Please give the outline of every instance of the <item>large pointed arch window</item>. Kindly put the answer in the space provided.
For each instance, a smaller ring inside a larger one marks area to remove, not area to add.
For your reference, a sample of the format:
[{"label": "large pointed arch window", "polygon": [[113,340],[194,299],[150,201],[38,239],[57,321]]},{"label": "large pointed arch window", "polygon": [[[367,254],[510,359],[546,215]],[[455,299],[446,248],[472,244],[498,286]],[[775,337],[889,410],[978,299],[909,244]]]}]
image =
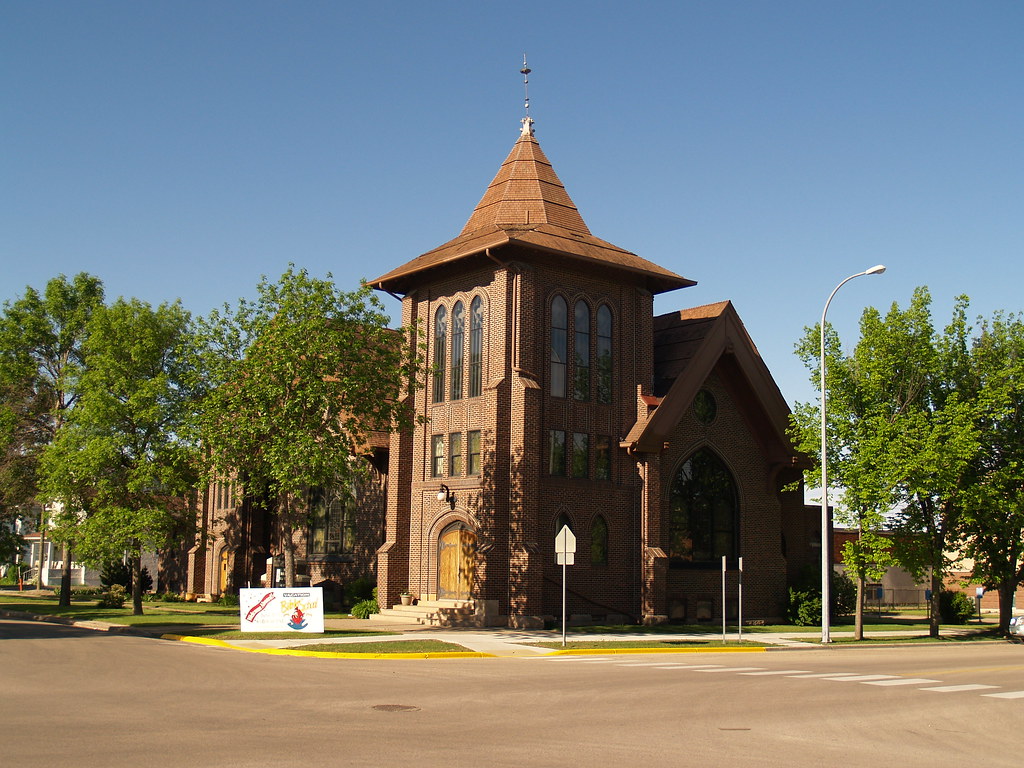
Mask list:
[{"label": "large pointed arch window", "polygon": [[481,297],[476,296],[471,303],[470,312],[470,345],[468,397],[479,397],[482,392],[482,378],[483,368],[482,364],[483,330],[483,309]]},{"label": "large pointed arch window", "polygon": [[437,403],[444,401],[444,376],[446,359],[447,323],[447,309],[442,306],[437,309],[435,316],[434,331],[433,385],[432,390],[432,402]]},{"label": "large pointed arch window", "polygon": [[733,561],[738,553],[739,511],[737,488],[732,474],[718,456],[708,448],[699,450],[683,463],[673,480],[670,497],[670,564],[680,566],[716,566],[724,556]]},{"label": "large pointed arch window", "polygon": [[465,311],[464,304],[460,301],[455,304],[452,311],[451,334],[451,345],[450,396],[452,400],[457,400],[463,397],[464,342],[465,324]]},{"label": "large pointed arch window", "polygon": [[551,301],[550,374],[551,396],[564,398],[566,394],[568,317],[568,309],[566,301],[561,296],[557,296]]}]

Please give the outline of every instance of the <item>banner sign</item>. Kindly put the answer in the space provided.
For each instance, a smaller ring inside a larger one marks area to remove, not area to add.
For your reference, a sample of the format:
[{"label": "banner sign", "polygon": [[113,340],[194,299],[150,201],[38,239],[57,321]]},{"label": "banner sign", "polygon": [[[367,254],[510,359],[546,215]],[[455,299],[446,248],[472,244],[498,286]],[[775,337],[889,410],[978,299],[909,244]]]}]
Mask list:
[{"label": "banner sign", "polygon": [[323,591],[321,587],[264,589],[242,588],[239,592],[241,632],[289,632],[324,633]]}]

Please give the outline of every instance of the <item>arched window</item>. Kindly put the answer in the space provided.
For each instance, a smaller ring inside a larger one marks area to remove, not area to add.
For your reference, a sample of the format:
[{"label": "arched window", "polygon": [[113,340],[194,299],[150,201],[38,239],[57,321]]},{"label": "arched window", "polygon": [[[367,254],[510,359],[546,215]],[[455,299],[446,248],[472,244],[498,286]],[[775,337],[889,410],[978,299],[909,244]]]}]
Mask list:
[{"label": "arched window", "polygon": [[581,401],[586,401],[590,399],[590,310],[586,302],[580,300],[575,303],[574,317],[574,399]]},{"label": "arched window", "polygon": [[574,526],[571,519],[567,513],[563,511],[556,516],[555,523],[554,534],[556,535],[561,531],[564,526],[568,526],[570,531],[574,532]]},{"label": "arched window", "polygon": [[463,393],[463,384],[465,316],[464,304],[460,301],[455,304],[452,313],[452,328],[451,333],[452,341],[450,379],[450,396],[452,400],[462,399]]},{"label": "arched window", "polygon": [[551,336],[550,340],[551,366],[550,374],[551,382],[551,395],[555,397],[566,397],[567,339],[568,326],[567,313],[567,305],[564,299],[556,296],[551,302]]},{"label": "arched window", "polygon": [[610,403],[612,399],[612,314],[607,305],[600,305],[597,314],[597,399],[599,403]]},{"label": "arched window", "polygon": [[607,565],[608,561],[608,526],[604,517],[599,515],[594,518],[591,527],[590,556],[590,561],[592,565]]},{"label": "arched window", "polygon": [[483,318],[482,299],[478,296],[473,299],[470,310],[470,346],[469,369],[469,388],[468,393],[469,397],[479,397],[482,392],[482,351],[483,329]]},{"label": "arched window", "polygon": [[437,403],[444,401],[444,374],[446,358],[447,318],[447,309],[442,306],[437,309],[435,316],[434,331],[433,387],[432,402]]},{"label": "arched window", "polygon": [[739,505],[735,482],[727,467],[713,452],[705,448],[699,450],[683,463],[673,481],[670,498],[670,562],[675,565],[718,565],[723,556],[733,560],[737,555]]}]

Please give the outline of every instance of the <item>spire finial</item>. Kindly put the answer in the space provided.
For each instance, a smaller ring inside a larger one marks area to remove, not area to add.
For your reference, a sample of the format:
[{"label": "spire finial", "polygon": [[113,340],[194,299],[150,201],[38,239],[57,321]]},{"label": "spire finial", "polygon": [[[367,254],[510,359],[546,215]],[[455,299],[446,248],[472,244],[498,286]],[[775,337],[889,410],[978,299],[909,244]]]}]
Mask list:
[{"label": "spire finial", "polygon": [[530,101],[528,91],[528,76],[532,71],[528,66],[526,53],[524,52],[523,64],[520,71],[524,78],[525,112],[525,117],[521,120],[522,124],[521,134],[525,136],[534,134],[532,129],[533,121],[529,114]]}]

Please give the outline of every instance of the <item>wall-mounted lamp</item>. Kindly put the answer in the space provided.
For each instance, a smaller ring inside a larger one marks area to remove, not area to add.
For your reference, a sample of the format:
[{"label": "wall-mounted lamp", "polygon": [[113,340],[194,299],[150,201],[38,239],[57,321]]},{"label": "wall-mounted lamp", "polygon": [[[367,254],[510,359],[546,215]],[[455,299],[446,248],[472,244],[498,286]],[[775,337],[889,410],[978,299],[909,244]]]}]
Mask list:
[{"label": "wall-mounted lamp", "polygon": [[437,501],[446,501],[454,511],[456,504],[456,497],[454,492],[446,485],[442,483],[441,488],[437,494]]}]

